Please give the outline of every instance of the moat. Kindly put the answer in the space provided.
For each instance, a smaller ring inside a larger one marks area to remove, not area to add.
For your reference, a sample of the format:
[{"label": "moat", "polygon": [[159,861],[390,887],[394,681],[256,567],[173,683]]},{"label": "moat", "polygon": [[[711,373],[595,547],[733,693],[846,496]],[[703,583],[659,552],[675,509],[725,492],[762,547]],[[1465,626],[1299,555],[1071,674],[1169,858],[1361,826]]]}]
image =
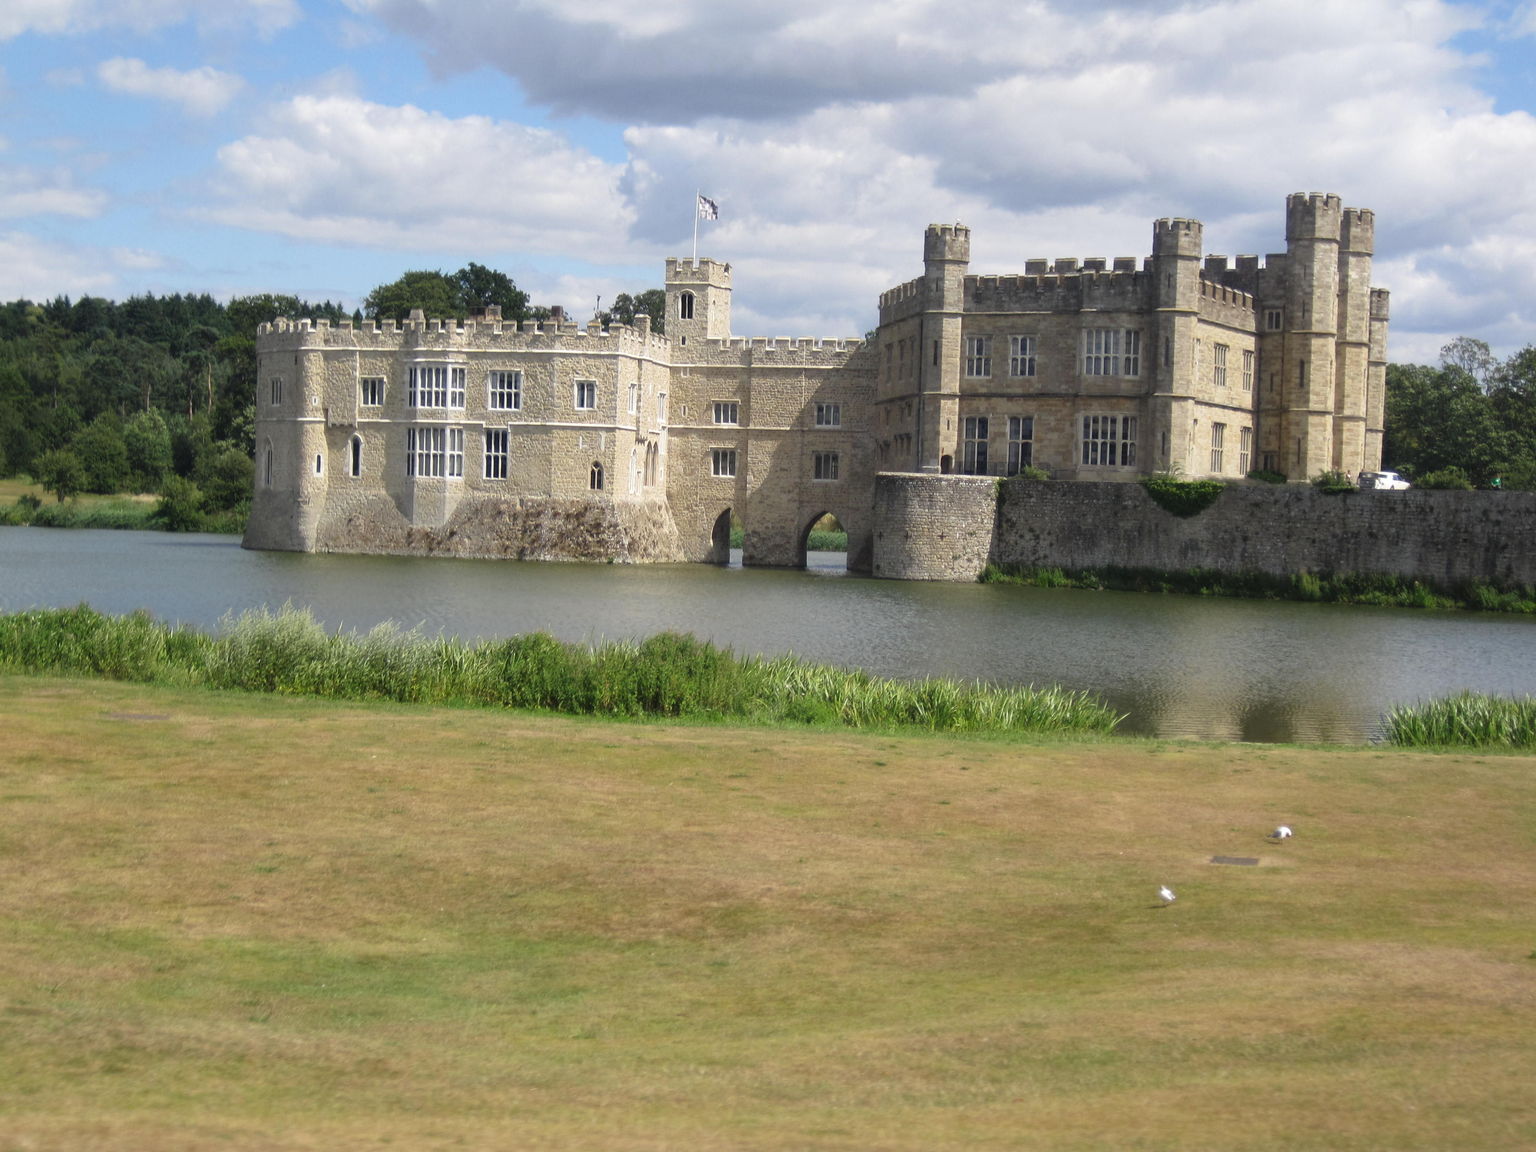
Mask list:
[{"label": "moat", "polygon": [[638,637],[665,630],[686,631],[742,653],[794,652],[804,658],[903,677],[937,674],[1088,689],[1128,715],[1124,733],[1265,741],[1364,741],[1388,706],[1465,689],[1522,695],[1536,689],[1536,620],[1521,617],[993,586],[872,580],[844,574],[841,554],[812,555],[809,572],[682,565],[543,564],[463,560],[250,552],[232,537],[3,527],[0,532],[0,611],[88,603],[109,614],[144,608],[160,619],[212,629],[226,613],[293,602],[330,627],[366,629],[384,620],[475,639],[542,630],[571,641]]}]

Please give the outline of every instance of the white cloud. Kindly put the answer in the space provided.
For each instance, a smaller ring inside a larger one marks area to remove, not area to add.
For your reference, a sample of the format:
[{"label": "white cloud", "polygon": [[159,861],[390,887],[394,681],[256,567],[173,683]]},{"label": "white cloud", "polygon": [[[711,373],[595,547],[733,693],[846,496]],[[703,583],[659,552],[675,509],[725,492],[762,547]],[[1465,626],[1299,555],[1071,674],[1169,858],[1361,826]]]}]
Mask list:
[{"label": "white cloud", "polygon": [[265,34],[291,25],[301,17],[298,0],[219,0],[215,3],[204,0],[8,0],[0,10],[0,41],[24,34],[75,35],[110,29],[125,29],[143,33],[193,20],[205,30],[251,26]]},{"label": "white cloud", "polygon": [[43,215],[57,215],[82,218],[97,217],[107,205],[107,195],[99,190],[76,188],[69,173],[64,171],[42,172],[27,168],[14,167],[0,170],[0,219],[13,219]]},{"label": "white cloud", "polygon": [[111,296],[119,282],[110,257],[96,250],[50,243],[20,232],[0,232],[0,299],[9,300],[20,299],[45,300],[60,295],[78,296],[84,294]]},{"label": "white cloud", "polygon": [[410,106],[388,107],[343,94],[298,97],[273,110],[264,135],[246,137],[219,150],[218,193],[224,202],[210,213],[222,222],[309,240],[347,245],[475,252],[516,251],[552,252],[576,258],[611,259],[624,238],[631,214],[618,192],[619,169],[576,147],[552,132],[478,116],[452,118]]},{"label": "white cloud", "polygon": [[205,66],[187,72],[169,68],[151,68],[140,59],[116,57],[100,63],[96,72],[99,82],[110,90],[126,94],[178,103],[190,116],[209,117],[215,115],[231,101],[244,84],[240,77]]}]

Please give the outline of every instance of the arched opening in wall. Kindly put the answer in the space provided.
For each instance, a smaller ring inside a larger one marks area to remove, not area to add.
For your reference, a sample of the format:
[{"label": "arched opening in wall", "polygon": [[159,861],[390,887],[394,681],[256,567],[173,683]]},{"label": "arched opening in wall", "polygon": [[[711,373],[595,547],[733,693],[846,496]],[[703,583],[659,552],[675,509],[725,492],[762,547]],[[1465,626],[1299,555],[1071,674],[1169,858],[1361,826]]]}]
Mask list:
[{"label": "arched opening in wall", "polygon": [[953,473],[953,456],[946,454],[941,456],[940,463],[940,473],[947,475]]},{"label": "arched opening in wall", "polygon": [[350,442],[350,465],[349,472],[352,477],[360,477],[362,473],[362,438],[358,435],[354,435]]},{"label": "arched opening in wall", "polygon": [[806,527],[800,545],[800,551],[803,557],[803,565],[807,571],[826,574],[843,574],[847,573],[848,539],[844,526],[834,514],[828,512],[813,518]]},{"label": "arched opening in wall", "polygon": [[594,491],[601,491],[604,487],[604,470],[601,462],[594,461],[589,472],[589,488]]},{"label": "arched opening in wall", "polygon": [[709,562],[741,568],[744,537],[744,529],[742,523],[731,508],[720,513],[713,524]]},{"label": "arched opening in wall", "polygon": [[270,440],[265,440],[264,445],[262,467],[262,482],[264,487],[271,487],[274,479],[274,450]]}]

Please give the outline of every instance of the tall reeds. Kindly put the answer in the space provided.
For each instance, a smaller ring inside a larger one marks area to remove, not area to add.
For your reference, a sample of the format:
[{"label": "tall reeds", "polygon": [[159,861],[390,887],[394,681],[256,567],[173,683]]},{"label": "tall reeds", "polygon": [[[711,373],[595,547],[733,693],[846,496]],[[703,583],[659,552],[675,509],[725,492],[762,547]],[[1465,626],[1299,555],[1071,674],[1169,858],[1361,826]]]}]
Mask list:
[{"label": "tall reeds", "polygon": [[1525,748],[1536,747],[1536,697],[1504,697],[1464,692],[1453,696],[1392,709],[1385,717],[1386,737],[1390,743],[1408,746],[1459,746]]},{"label": "tall reeds", "polygon": [[866,672],[809,663],[792,656],[741,657],[685,634],[663,633],[639,642],[623,641],[593,646],[563,643],[542,632],[472,644],[382,625],[364,634],[326,631],[307,611],[263,609],[224,619],[214,636],[158,624],[144,614],[109,618],[85,606],[0,616],[0,669],[184,684],[355,700],[369,699],[540,709],[577,714],[741,720],[988,733],[1099,733],[1111,731],[1120,718],[1089,694],[1055,688],[1011,687],[941,678],[906,681],[878,678]]}]

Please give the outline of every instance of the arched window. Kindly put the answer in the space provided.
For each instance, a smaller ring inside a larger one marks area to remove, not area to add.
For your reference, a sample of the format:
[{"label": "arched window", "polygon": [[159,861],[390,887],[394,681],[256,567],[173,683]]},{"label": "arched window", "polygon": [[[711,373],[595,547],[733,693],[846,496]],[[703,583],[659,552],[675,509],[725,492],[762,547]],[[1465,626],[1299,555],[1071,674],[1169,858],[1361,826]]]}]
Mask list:
[{"label": "arched window", "polygon": [[314,471],[316,475],[323,475],[324,469],[324,459],[322,454],[316,454],[314,461]]},{"label": "arched window", "polygon": [[694,318],[695,302],[695,297],[693,293],[685,291],[679,295],[678,303],[679,313],[679,319],[690,320]]},{"label": "arched window", "polygon": [[594,462],[591,467],[589,477],[589,486],[591,490],[600,491],[604,488],[604,471],[601,462]]},{"label": "arched window", "polygon": [[360,435],[355,435],[351,438],[350,449],[350,476],[360,478],[362,470],[362,441]]},{"label": "arched window", "polygon": [[271,443],[269,439],[264,444],[262,480],[264,487],[271,487],[273,483],[274,469],[274,451]]}]

